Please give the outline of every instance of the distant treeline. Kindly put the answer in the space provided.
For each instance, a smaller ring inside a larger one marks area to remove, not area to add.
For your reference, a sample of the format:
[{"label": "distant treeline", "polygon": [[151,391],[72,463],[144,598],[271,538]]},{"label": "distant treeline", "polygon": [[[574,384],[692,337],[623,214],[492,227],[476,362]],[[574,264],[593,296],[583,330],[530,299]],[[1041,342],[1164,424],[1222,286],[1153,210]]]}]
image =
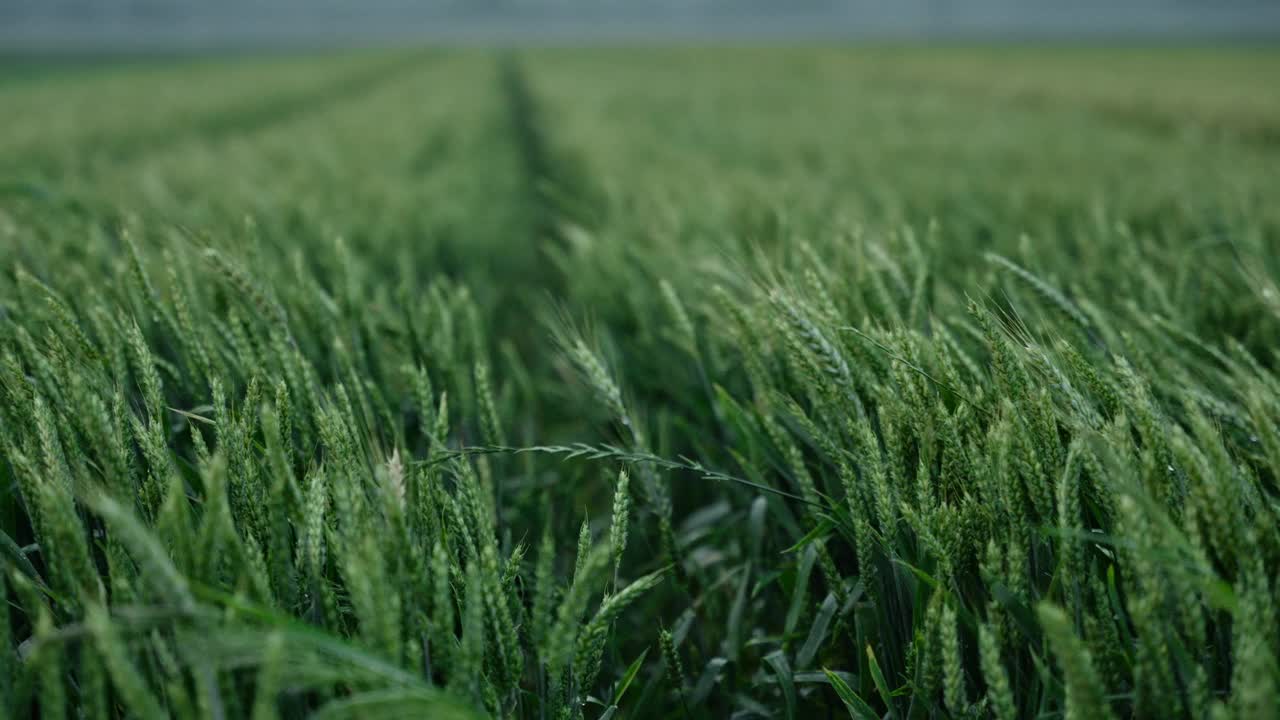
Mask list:
[{"label": "distant treeline", "polygon": [[363,42],[424,37],[448,39],[602,39],[636,37],[793,37],[814,36],[880,38],[1102,38],[1106,37],[1264,39],[1280,37],[1280,3],[1263,0],[1083,0],[903,0],[889,4],[864,0],[467,0],[366,0],[362,2],[331,0],[230,0],[216,4],[191,0],[0,0],[0,46],[218,45],[293,42]]}]

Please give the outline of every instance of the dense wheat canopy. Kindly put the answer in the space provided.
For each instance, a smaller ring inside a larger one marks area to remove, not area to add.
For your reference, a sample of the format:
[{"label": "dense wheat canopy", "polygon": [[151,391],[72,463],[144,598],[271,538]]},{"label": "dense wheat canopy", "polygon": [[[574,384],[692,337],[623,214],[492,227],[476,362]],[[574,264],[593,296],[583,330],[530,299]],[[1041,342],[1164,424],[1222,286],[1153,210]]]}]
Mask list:
[{"label": "dense wheat canopy", "polygon": [[0,69],[0,647],[0,717],[234,717],[807,718],[1277,718],[1280,701],[1280,57],[1272,50],[864,46],[391,51],[53,67],[33,78]]}]

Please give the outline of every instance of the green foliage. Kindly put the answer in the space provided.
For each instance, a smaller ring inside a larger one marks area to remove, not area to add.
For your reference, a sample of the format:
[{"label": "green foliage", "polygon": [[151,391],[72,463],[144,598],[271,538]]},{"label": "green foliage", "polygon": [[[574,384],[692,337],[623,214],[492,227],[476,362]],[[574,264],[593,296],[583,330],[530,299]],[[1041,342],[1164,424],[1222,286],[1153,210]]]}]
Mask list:
[{"label": "green foliage", "polygon": [[391,52],[142,66],[0,87],[0,241],[9,257],[0,281],[0,717],[584,717],[1133,718],[1275,717],[1280,686],[1280,340],[1275,58],[1271,51],[810,48],[532,50],[498,63],[485,51]]}]

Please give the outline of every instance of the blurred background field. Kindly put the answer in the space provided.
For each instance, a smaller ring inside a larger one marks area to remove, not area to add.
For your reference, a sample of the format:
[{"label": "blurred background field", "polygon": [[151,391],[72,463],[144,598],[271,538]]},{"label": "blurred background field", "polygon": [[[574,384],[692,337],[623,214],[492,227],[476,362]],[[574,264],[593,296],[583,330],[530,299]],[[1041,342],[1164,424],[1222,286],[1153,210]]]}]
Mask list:
[{"label": "blurred background field", "polygon": [[[681,243],[681,252],[711,253],[747,239],[728,231],[773,215],[802,234],[944,222],[951,241],[935,250],[948,265],[974,255],[967,242],[1010,243],[1026,234],[1045,255],[1089,253],[1084,235],[1119,224],[1181,242],[1204,241],[1246,222],[1252,237],[1272,233],[1276,215],[1271,193],[1280,124],[1280,94],[1273,90],[1280,55],[1265,48],[982,45],[838,45],[792,46],[545,48],[511,52],[478,48],[328,52],[304,54],[101,59],[92,63],[23,60],[9,75],[39,77],[0,85],[6,191],[11,215],[57,202],[108,214],[122,210],[215,231],[233,229],[250,216],[278,243],[301,230],[380,248],[406,243],[464,274],[505,259],[526,268],[543,250],[511,241],[533,213],[551,213],[561,225],[581,222],[640,243]],[[518,106],[508,82],[513,71],[532,106]]]}]

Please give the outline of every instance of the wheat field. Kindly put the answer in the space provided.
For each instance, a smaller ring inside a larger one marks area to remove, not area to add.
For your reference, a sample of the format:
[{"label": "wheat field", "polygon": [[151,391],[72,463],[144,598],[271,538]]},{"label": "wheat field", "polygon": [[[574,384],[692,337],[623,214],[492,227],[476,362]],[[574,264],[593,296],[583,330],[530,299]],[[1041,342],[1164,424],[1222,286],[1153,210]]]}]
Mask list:
[{"label": "wheat field", "polygon": [[1280,718],[1280,60],[1269,48],[850,47],[459,48],[42,64],[0,57],[0,672],[0,718],[652,718],[1061,718]]}]

